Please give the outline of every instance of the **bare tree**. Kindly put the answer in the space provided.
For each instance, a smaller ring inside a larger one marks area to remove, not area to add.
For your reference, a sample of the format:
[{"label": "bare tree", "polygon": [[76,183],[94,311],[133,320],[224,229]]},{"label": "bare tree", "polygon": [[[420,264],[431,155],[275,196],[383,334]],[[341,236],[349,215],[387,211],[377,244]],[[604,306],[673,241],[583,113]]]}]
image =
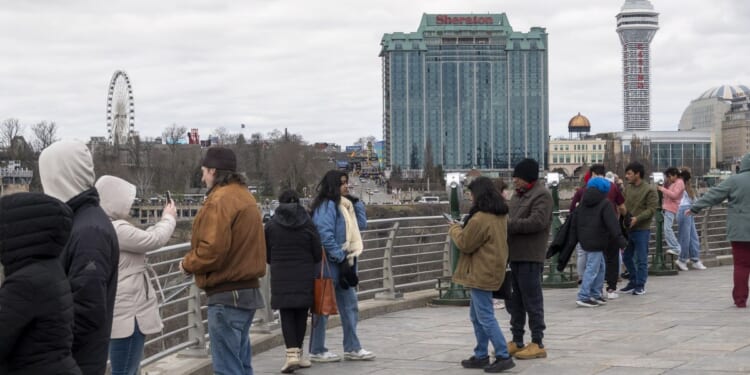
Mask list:
[{"label": "bare tree", "polygon": [[214,130],[213,135],[218,138],[220,144],[225,145],[236,144],[237,142],[238,134],[231,133],[224,127],[219,127]]},{"label": "bare tree", "polygon": [[10,147],[13,141],[16,137],[21,136],[24,130],[18,119],[14,118],[5,119],[0,127],[0,146],[6,147]]},{"label": "bare tree", "polygon": [[53,143],[59,140],[56,135],[58,128],[55,122],[49,122],[43,121],[33,125],[31,129],[35,138],[32,141],[32,146],[36,152],[40,152]]},{"label": "bare tree", "polygon": [[173,123],[173,124],[165,128],[162,134],[163,138],[165,142],[170,148],[175,149],[181,140],[186,136],[187,132],[187,128],[183,126],[179,126]]}]

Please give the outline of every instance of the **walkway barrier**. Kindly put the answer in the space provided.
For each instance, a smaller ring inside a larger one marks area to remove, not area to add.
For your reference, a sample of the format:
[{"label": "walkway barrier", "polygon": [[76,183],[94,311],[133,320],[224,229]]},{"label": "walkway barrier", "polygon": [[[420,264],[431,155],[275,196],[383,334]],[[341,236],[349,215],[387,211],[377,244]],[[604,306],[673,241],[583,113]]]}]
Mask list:
[{"label": "walkway barrier", "polygon": [[[358,299],[397,299],[402,297],[402,293],[435,288],[437,278],[451,276],[450,242],[447,233],[448,226],[443,216],[425,216],[372,220],[368,221],[368,230],[362,232],[366,249],[358,262],[360,282],[357,288]],[[179,351],[181,355],[206,356],[208,341],[206,295],[194,285],[192,277],[185,277],[179,269],[179,262],[190,247],[189,242],[166,247],[147,253],[148,264],[154,268],[160,287],[160,310],[164,324],[163,330],[158,334],[148,336],[142,367]],[[718,206],[695,218],[702,244],[701,255],[708,258],[731,253],[729,245],[725,238],[726,228],[726,207]],[[252,331],[267,332],[278,327],[278,314],[270,308],[269,300],[270,290],[268,275],[261,280],[261,289],[267,307],[257,312]],[[576,277],[574,257],[565,272],[570,277]],[[560,216],[563,220],[568,215],[568,210],[559,210]],[[652,227],[651,253],[655,249]]]}]

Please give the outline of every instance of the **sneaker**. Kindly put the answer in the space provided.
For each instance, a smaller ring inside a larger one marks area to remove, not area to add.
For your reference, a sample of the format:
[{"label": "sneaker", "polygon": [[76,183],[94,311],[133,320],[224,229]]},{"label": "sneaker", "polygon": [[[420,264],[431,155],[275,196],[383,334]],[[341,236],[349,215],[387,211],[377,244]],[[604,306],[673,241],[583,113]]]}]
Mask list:
[{"label": "sneaker", "polygon": [[477,357],[472,355],[470,358],[461,361],[462,368],[475,369],[479,369],[484,368],[490,365],[490,360],[489,356],[481,358],[477,358]]},{"label": "sneaker", "polygon": [[623,279],[629,279],[630,277],[630,275],[628,271],[626,271],[622,273],[621,272],[620,277]]},{"label": "sneaker", "polygon": [[665,251],[669,254],[671,254],[675,256],[679,256],[680,254],[681,253],[671,248],[669,248]]},{"label": "sneaker", "polygon": [[704,270],[708,267],[704,266],[700,260],[696,261],[693,261],[691,265],[693,269],[700,270]]},{"label": "sneaker", "polygon": [[345,352],[344,355],[344,359],[349,360],[372,360],[376,358],[375,354],[366,350],[362,348],[361,349],[355,352]]},{"label": "sneaker", "polygon": [[515,358],[520,359],[528,359],[545,358],[547,357],[546,350],[542,347],[541,347],[536,343],[531,343],[527,345],[522,349],[515,354]]},{"label": "sneaker", "polygon": [[342,360],[340,356],[329,351],[324,352],[319,354],[311,353],[309,356],[311,362],[321,363],[334,362],[338,362]]},{"label": "sneaker", "polygon": [[624,288],[620,289],[620,292],[627,293],[629,293],[635,290],[636,288],[635,286],[631,284],[627,284]]},{"label": "sneaker", "polygon": [[598,303],[593,300],[577,300],[576,303],[578,306],[585,307],[598,307],[599,305]]},{"label": "sneaker", "polygon": [[508,341],[507,344],[507,349],[510,355],[512,356],[516,353],[522,350],[526,346],[521,345],[520,347],[516,342],[512,341]]},{"label": "sneaker", "polygon": [[682,271],[688,271],[688,267],[686,262],[680,261],[678,258],[675,262],[676,266]]},{"label": "sneaker", "polygon": [[605,305],[607,304],[607,300],[600,296],[598,297],[596,297],[592,298],[592,301],[597,304],[600,305]]},{"label": "sneaker", "polygon": [[642,295],[646,294],[646,292],[645,288],[637,288],[633,290],[633,295]]},{"label": "sneaker", "polygon": [[498,299],[493,301],[493,309],[497,310],[506,308],[505,307],[503,301]]},{"label": "sneaker", "polygon": [[484,368],[484,372],[489,373],[498,373],[515,367],[515,363],[511,357],[505,358],[496,357],[496,360],[491,364],[485,367]]},{"label": "sneaker", "polygon": [[607,299],[616,299],[620,296],[619,295],[616,291],[617,290],[612,289],[611,290],[607,290]]}]

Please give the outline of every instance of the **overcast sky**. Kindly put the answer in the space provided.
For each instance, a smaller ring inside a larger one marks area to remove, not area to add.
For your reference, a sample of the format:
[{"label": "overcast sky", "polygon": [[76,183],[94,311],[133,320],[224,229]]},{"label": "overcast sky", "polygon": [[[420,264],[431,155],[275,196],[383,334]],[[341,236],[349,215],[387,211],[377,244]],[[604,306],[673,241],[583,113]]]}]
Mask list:
[{"label": "overcast sky", "polygon": [[[527,32],[531,26],[546,27],[549,37],[550,134],[556,136],[567,134],[567,121],[579,111],[592,122],[592,132],[622,130],[621,53],[615,18],[625,0],[499,0],[361,1],[357,0],[203,1],[188,0],[154,1],[3,1],[0,6],[0,119],[15,117],[28,126],[41,120],[56,121],[62,138],[87,140],[91,136],[106,136],[106,99],[109,80],[116,69],[128,72],[135,96],[136,128],[143,136],[158,136],[170,123],[200,128],[202,139],[221,125],[232,132],[241,132],[240,124],[246,124],[245,135],[287,128],[310,142],[331,141],[347,146],[365,135],[382,139],[382,89],[379,44],[383,33],[416,31],[423,13],[506,13],[513,30]],[[660,28],[652,44],[652,130],[675,130],[685,107],[705,90],[723,84],[750,84],[750,0],[651,0],[659,14]]]}]

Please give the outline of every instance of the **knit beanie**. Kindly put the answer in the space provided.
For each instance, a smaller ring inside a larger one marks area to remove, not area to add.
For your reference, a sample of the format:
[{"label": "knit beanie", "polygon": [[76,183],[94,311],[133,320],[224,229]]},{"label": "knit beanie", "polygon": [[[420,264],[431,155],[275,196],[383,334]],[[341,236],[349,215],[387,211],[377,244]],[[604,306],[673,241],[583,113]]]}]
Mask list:
[{"label": "knit beanie", "polygon": [[599,176],[591,178],[587,184],[587,188],[594,188],[598,189],[602,193],[606,194],[609,192],[611,184],[606,178],[600,177]]},{"label": "knit beanie", "polygon": [[231,149],[220,147],[210,147],[208,150],[202,162],[201,166],[208,168],[213,168],[221,170],[236,171],[236,158],[235,154]]},{"label": "knit beanie", "polygon": [[512,177],[517,177],[525,181],[530,183],[534,182],[538,179],[539,175],[539,166],[538,162],[533,159],[528,158],[524,159],[515,166],[513,172]]}]

